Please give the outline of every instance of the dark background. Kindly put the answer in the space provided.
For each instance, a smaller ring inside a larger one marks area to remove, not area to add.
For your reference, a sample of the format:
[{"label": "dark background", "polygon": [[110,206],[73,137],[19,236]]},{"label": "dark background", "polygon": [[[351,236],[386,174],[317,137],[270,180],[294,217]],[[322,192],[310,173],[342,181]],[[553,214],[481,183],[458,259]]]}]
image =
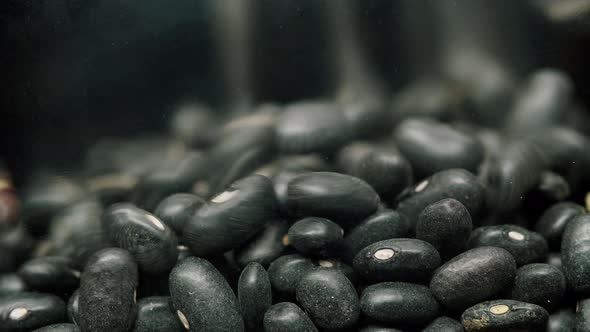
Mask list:
[{"label": "dark background", "polygon": [[[152,0],[138,1],[102,0],[2,0],[0,4],[0,154],[20,184],[29,169],[51,167],[65,170],[74,168],[88,144],[103,136],[134,136],[146,131],[166,131],[169,114],[182,101],[199,99],[219,110],[224,101],[224,83],[220,78],[220,65],[211,31],[212,22],[217,19],[211,7],[211,0]],[[256,101],[286,102],[302,98],[329,96],[336,87],[333,58],[327,46],[329,37],[325,30],[326,0],[256,0],[252,64],[256,74],[252,87]],[[432,1],[423,1],[409,14],[403,1],[359,0],[354,14],[358,17],[361,41],[376,72],[393,93],[412,78],[416,57],[437,59],[437,50],[445,41],[437,37],[437,21],[431,7]],[[499,13],[509,13],[522,34],[516,39],[526,51],[519,62],[523,73],[543,65],[565,69],[575,81],[577,98],[587,105],[590,98],[590,26],[589,21],[552,23],[522,1],[492,1]],[[489,24],[498,38],[512,38],[517,32],[514,25],[491,22],[480,23]],[[428,36],[426,46],[416,49],[414,26]]]}]

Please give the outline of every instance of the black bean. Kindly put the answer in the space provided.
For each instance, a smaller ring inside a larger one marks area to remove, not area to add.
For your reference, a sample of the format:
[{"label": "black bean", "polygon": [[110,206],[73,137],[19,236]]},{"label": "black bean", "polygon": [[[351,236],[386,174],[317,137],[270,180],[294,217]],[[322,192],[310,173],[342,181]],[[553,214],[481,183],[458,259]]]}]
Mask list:
[{"label": "black bean", "polygon": [[273,289],[280,293],[290,294],[294,294],[297,284],[304,275],[315,267],[314,263],[310,259],[297,254],[292,254],[279,257],[271,263],[268,269],[268,272]]},{"label": "black bean", "polygon": [[420,325],[428,323],[439,315],[439,305],[429,289],[426,286],[402,282],[385,282],[368,286],[362,293],[360,302],[363,314],[373,319],[380,321],[399,324]]},{"label": "black bean", "polygon": [[541,130],[559,122],[564,116],[570,102],[573,88],[571,80],[566,73],[553,69],[542,69],[533,73],[521,94],[517,96],[512,111],[508,115],[505,121],[508,131],[515,133],[527,133]]},{"label": "black bean", "polygon": [[61,299],[54,295],[49,294],[24,292],[24,293],[13,294],[0,297],[0,330],[8,332],[25,331],[29,331],[51,324],[65,321],[66,315],[65,303]]},{"label": "black bean", "polygon": [[570,308],[566,308],[557,311],[551,314],[548,319],[546,332],[568,332],[575,331],[576,319],[576,315],[574,311]]},{"label": "black bean", "polygon": [[317,332],[318,330],[308,316],[295,304],[288,302],[283,302],[272,305],[264,315],[264,332]]},{"label": "black bean", "polygon": [[212,140],[212,129],[215,129],[218,122],[214,113],[205,105],[198,103],[187,103],[176,109],[170,121],[170,130],[172,135],[187,145],[193,147],[203,147],[209,145]]},{"label": "black bean", "polygon": [[540,181],[536,189],[538,193],[537,196],[544,201],[549,202],[555,202],[562,201],[570,195],[571,191],[570,187],[566,179],[557,173],[546,171],[541,174]]},{"label": "black bean", "polygon": [[413,82],[404,87],[402,91],[394,96],[392,112],[393,118],[393,123],[398,123],[402,120],[409,117],[416,117],[433,118],[441,120],[449,120],[457,110],[456,99],[453,95],[451,88],[447,82],[439,79],[427,78],[429,79],[420,79]]},{"label": "black bean", "polygon": [[286,236],[290,225],[287,221],[280,219],[269,222],[262,231],[253,238],[245,245],[236,252],[236,261],[243,267],[247,265],[251,262],[256,262],[266,267],[275,259],[282,255],[288,244]]},{"label": "black bean", "polygon": [[469,213],[462,203],[451,198],[442,200],[427,206],[420,214],[416,228],[416,238],[423,240],[433,245],[439,252],[443,260],[447,260],[464,251],[467,245],[472,229],[472,222]]},{"label": "black bean", "polygon": [[435,248],[427,242],[416,239],[391,239],[377,242],[370,245],[358,252],[354,259],[354,269],[362,278],[372,281],[421,281],[427,279],[434,270],[440,265],[441,261],[439,254]]},{"label": "black bean", "polygon": [[197,195],[184,193],[170,195],[162,201],[159,204],[154,211],[154,215],[171,228],[172,228],[177,235],[181,235],[183,229],[185,225],[193,216],[205,203],[203,199]]},{"label": "black bean", "polygon": [[53,218],[49,230],[48,239],[51,244],[51,250],[48,252],[52,255],[69,257],[77,269],[83,269],[90,256],[99,250],[103,249],[111,245],[108,236],[103,230],[100,217],[103,213],[103,208],[101,203],[94,199],[90,198],[78,201],[70,205]]},{"label": "black bean", "polygon": [[484,177],[487,184],[486,202],[489,208],[496,212],[510,211],[518,207],[527,193],[536,186],[546,166],[546,161],[540,149],[532,143],[527,141],[515,141],[507,144],[499,155],[489,162],[487,171]]},{"label": "black bean", "polygon": [[377,326],[375,325],[370,325],[360,329],[359,332],[402,332],[401,330],[393,328]]},{"label": "black bean", "polygon": [[259,263],[250,263],[243,269],[238,282],[238,300],[242,314],[246,327],[253,329],[262,326],[263,319],[265,313],[272,303],[272,293],[270,281],[268,274],[264,268]]},{"label": "black bean", "polygon": [[353,138],[353,132],[351,124],[345,116],[344,113],[337,109],[337,105],[326,102],[306,101],[308,102],[299,102],[286,106],[282,114],[278,118],[276,126],[276,133],[277,145],[282,152],[289,153],[298,153],[321,152],[329,151],[337,148],[345,144]]},{"label": "black bean", "polygon": [[452,198],[461,202],[467,209],[472,217],[477,216],[483,204],[484,196],[484,187],[476,177],[471,173],[465,170],[459,169],[452,169],[439,172],[424,180],[406,192],[402,194],[401,200],[397,206],[398,212],[405,215],[415,225],[421,212],[429,205],[446,198]]},{"label": "black bean", "polygon": [[237,300],[232,290],[218,270],[206,260],[195,257],[187,257],[174,268],[170,274],[170,291],[173,304],[181,321],[187,330],[194,331],[243,331],[244,327]]},{"label": "black bean", "polygon": [[326,218],[344,226],[361,220],[376,211],[380,199],[376,192],[363,180],[343,174],[328,172],[309,172],[297,176],[288,183],[287,202],[290,213],[299,217],[313,216]]},{"label": "black bean", "polygon": [[296,292],[297,300],[309,315],[316,325],[322,328],[331,329],[339,329],[351,326],[357,321],[360,313],[359,299],[355,289],[350,280],[340,272],[330,269],[318,269],[308,273],[301,278],[296,288]]},{"label": "black bean", "polygon": [[103,227],[113,243],[119,247],[127,250],[133,255],[142,271],[154,274],[165,272],[170,270],[176,262],[178,253],[177,248],[177,237],[169,227],[153,215],[128,203],[118,203],[108,208],[102,216]]},{"label": "black bean", "polygon": [[0,230],[0,272],[14,272],[19,265],[30,256],[31,253],[35,244],[34,240],[25,229],[24,227],[16,225],[18,226],[4,230]]},{"label": "black bean", "polygon": [[507,251],[501,248],[491,247],[481,247],[466,251],[452,259],[440,267],[433,275],[430,283],[430,287],[435,297],[443,306],[453,309],[462,309],[486,299],[496,294],[513,281],[516,273],[516,264],[512,255]]},{"label": "black bean", "polygon": [[577,294],[590,294],[590,214],[583,214],[575,217],[568,223],[563,234],[561,250],[563,270],[569,287]]},{"label": "black bean", "polygon": [[76,270],[73,266],[73,262],[69,258],[54,256],[44,256],[29,260],[22,265],[18,270],[18,274],[31,289],[42,292],[53,293],[59,295],[73,291],[79,286],[80,271]]},{"label": "black bean", "polygon": [[469,240],[469,247],[493,246],[503,248],[513,255],[518,266],[536,262],[541,262],[545,261],[548,253],[548,246],[546,240],[539,234],[515,225],[505,224],[506,225],[485,226],[474,229]]},{"label": "black bean", "polygon": [[338,105],[351,125],[356,137],[366,138],[377,137],[387,132],[391,127],[391,122],[390,115],[385,104],[380,98],[363,96],[362,98],[354,98],[354,97],[344,100]]},{"label": "black bean", "polygon": [[547,264],[535,263],[537,264],[530,264],[520,267],[517,271],[514,283],[509,293],[511,299],[539,305],[549,310],[558,306],[563,298],[566,290],[566,282],[564,274],[557,268]]},{"label": "black bean", "polygon": [[75,291],[74,291],[72,295],[70,297],[67,304],[67,313],[69,321],[74,324],[79,325],[79,320],[80,322],[79,315],[79,289]]},{"label": "black bean", "polygon": [[352,229],[345,235],[344,242],[347,258],[352,259],[360,250],[373,243],[383,240],[394,238],[402,238],[407,237],[410,233],[410,223],[408,219],[396,211],[388,209],[383,209],[368,217]]},{"label": "black bean", "polygon": [[452,332],[464,332],[463,326],[460,322],[447,316],[443,316],[436,319],[425,328],[422,332],[435,332],[439,331]]},{"label": "black bean", "polygon": [[79,295],[79,312],[77,322],[83,331],[126,331],[130,329],[134,321],[136,313],[136,291],[138,280],[137,266],[130,253],[125,250],[117,248],[108,248],[95,253],[88,262],[81,276]]},{"label": "black bean", "polygon": [[461,317],[462,323],[466,332],[475,331],[489,332],[520,331],[541,331],[545,328],[549,314],[543,307],[533,304],[518,301],[502,299],[498,299],[477,304],[465,310]]},{"label": "black bean", "polygon": [[287,241],[298,251],[304,254],[324,256],[328,256],[342,240],[344,232],[342,228],[335,223],[325,218],[311,217],[307,217],[296,222],[289,228]]},{"label": "black bean", "polygon": [[184,328],[172,307],[169,297],[159,296],[147,297],[139,300],[137,305],[138,309],[133,332],[155,332],[159,331],[166,332],[175,332],[180,331]]},{"label": "black bean", "polygon": [[67,323],[57,323],[59,324],[55,324],[49,325],[35,330],[32,332],[78,332],[81,330],[75,324]]},{"label": "black bean", "polygon": [[370,185],[383,197],[395,197],[411,184],[413,176],[411,165],[403,155],[393,146],[376,146],[367,142],[355,142],[343,148],[338,154],[337,159],[338,169],[345,173],[359,178],[365,181]]},{"label": "black bean", "polygon": [[446,124],[426,119],[407,119],[398,125],[394,133],[395,142],[404,156],[409,160],[416,178],[423,179],[433,174],[447,169],[460,168],[475,172],[483,159],[483,146],[476,138],[455,129]]},{"label": "black bean", "polygon": [[27,285],[22,278],[17,275],[19,274],[13,273],[6,273],[4,274],[0,274],[0,296],[11,294],[24,292],[28,289]]},{"label": "black bean", "polygon": [[140,178],[131,195],[131,201],[143,209],[153,211],[163,199],[172,194],[180,192],[190,192],[197,181],[206,176],[209,166],[209,156],[200,151],[193,151],[185,156],[182,160],[174,163],[164,165],[154,170]]},{"label": "black bean", "polygon": [[560,249],[561,243],[562,235],[568,222],[576,216],[584,213],[585,209],[581,205],[570,202],[561,202],[552,206],[544,212],[538,221],[535,227],[536,231],[545,237],[550,247],[553,248]]},{"label": "black bean", "polygon": [[217,195],[198,211],[196,215],[185,225],[183,232],[184,242],[196,255],[203,256],[222,253],[232,249],[236,249],[243,245],[264,228],[264,225],[275,217],[277,204],[271,181],[265,177],[258,175],[254,175],[242,179],[235,182],[225,191]]}]

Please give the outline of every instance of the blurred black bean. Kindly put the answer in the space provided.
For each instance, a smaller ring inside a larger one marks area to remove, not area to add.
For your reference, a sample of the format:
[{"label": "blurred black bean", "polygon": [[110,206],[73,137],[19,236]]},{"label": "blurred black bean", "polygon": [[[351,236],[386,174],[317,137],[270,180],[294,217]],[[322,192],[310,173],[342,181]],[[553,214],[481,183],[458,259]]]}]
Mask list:
[{"label": "blurred black bean", "polygon": [[132,326],[136,316],[136,291],[138,280],[138,273],[137,266],[130,253],[125,250],[117,248],[107,248],[95,253],[88,262],[81,276],[79,295],[79,313],[76,321],[83,331],[95,332],[104,331],[128,331]]},{"label": "blurred black bean", "polygon": [[392,323],[412,325],[425,325],[439,315],[439,305],[429,289],[426,286],[402,282],[385,282],[368,286],[362,293],[360,301],[363,314],[378,321]]},{"label": "blurred black bean", "polygon": [[79,286],[80,271],[75,268],[72,260],[66,257],[52,256],[45,256],[31,259],[23,263],[18,270],[18,274],[30,289],[41,292],[52,293],[60,296],[64,293],[69,294]]},{"label": "blurred black bean", "polygon": [[540,182],[536,189],[543,198],[547,201],[554,201],[552,202],[562,201],[570,195],[571,191],[568,182],[561,175],[551,172],[543,172],[540,178]]},{"label": "blurred black bean", "polygon": [[345,173],[359,178],[365,181],[370,185],[383,197],[395,197],[411,184],[413,176],[411,166],[407,159],[393,146],[377,146],[367,142],[354,142],[344,147],[339,153],[337,157],[337,161],[338,169]]},{"label": "blurred black bean", "polygon": [[0,230],[0,272],[14,272],[19,265],[30,256],[35,244],[34,240],[23,227],[18,225],[8,229]]},{"label": "blurred black bean", "polygon": [[292,254],[279,257],[270,264],[268,271],[269,277],[273,288],[276,292],[292,295],[294,294],[298,283],[304,275],[315,268],[315,266],[311,259],[305,257],[298,254]]},{"label": "blurred black bean", "polygon": [[254,329],[262,327],[264,315],[272,303],[272,293],[270,280],[267,271],[259,264],[254,262],[249,264],[243,269],[238,282],[238,300],[243,319],[247,328]]},{"label": "blurred black bean", "polygon": [[0,275],[0,297],[6,295],[20,293],[27,291],[28,287],[24,280],[16,273],[4,273]]},{"label": "blurred black bean", "polygon": [[106,210],[102,217],[103,228],[115,245],[130,252],[137,262],[140,269],[145,272],[155,274],[169,271],[175,265],[178,253],[177,248],[177,240],[176,236],[170,228],[156,217],[151,214],[128,203],[119,203],[111,206]]},{"label": "blurred black bean", "polygon": [[483,331],[487,332],[502,331],[542,331],[546,326],[549,314],[544,308],[534,304],[512,300],[498,299],[477,304],[465,310],[461,316],[462,323],[466,332],[473,331]]},{"label": "blurred black bean", "polygon": [[137,315],[132,332],[176,332],[181,331],[183,327],[179,319],[172,308],[169,297],[146,297],[138,301],[137,306]]},{"label": "blurred black bean", "polygon": [[585,295],[590,294],[590,214],[581,214],[569,221],[563,234],[561,250],[563,270],[569,287],[578,295]]},{"label": "blurred black bean", "polygon": [[424,241],[416,239],[390,239],[374,243],[366,247],[357,253],[354,259],[354,269],[363,279],[371,281],[423,281],[429,278],[432,272],[440,265],[441,261],[439,254],[435,248],[430,244]]},{"label": "blurred black bean", "polygon": [[484,154],[483,145],[474,137],[451,127],[449,125],[426,119],[408,119],[399,124],[394,133],[394,141],[402,153],[410,162],[416,179],[423,179],[433,174],[447,169],[460,168],[475,172],[483,159]]},{"label": "blurred black bean", "polygon": [[311,217],[307,217],[296,222],[289,228],[287,241],[299,252],[303,254],[319,256],[329,256],[340,242],[342,240],[344,232],[342,228],[335,223],[325,218]]},{"label": "blurred black bean", "polygon": [[41,293],[24,292],[24,293],[13,294],[0,297],[0,329],[7,332],[30,331],[54,323],[64,322],[66,317],[66,312],[65,303],[58,297],[54,295]]},{"label": "blurred black bean", "polygon": [[160,202],[154,211],[154,215],[171,228],[172,228],[177,235],[181,235],[185,225],[193,216],[206,202],[200,197],[193,194],[183,193],[180,193],[169,196]]},{"label": "blurred black bean", "polygon": [[454,99],[451,88],[445,81],[438,79],[421,79],[413,82],[403,88],[401,92],[397,93],[393,98],[392,109],[392,119],[394,124],[398,124],[404,119],[410,117],[415,117],[434,118],[440,120],[447,120],[452,118],[457,112],[458,108]]},{"label": "blurred black bean", "polygon": [[256,262],[266,267],[275,259],[282,255],[288,245],[288,239],[287,234],[290,224],[286,221],[282,219],[279,219],[268,222],[264,229],[261,231],[246,244],[243,247],[236,251],[236,260],[243,268],[251,262]]},{"label": "blurred black bean", "polygon": [[213,112],[206,105],[199,103],[188,103],[182,105],[175,110],[169,125],[172,136],[178,139],[187,145],[193,147],[204,147],[209,145],[213,139],[213,131],[216,127],[218,120]]},{"label": "blurred black bean", "polygon": [[450,199],[445,199],[429,205],[420,213],[416,229],[416,238],[428,242],[436,248],[443,260],[447,260],[464,251],[467,245],[472,229],[472,222],[469,213],[462,203],[452,198]]},{"label": "blurred black bean", "polygon": [[303,310],[300,309],[296,304],[288,302],[281,302],[271,306],[266,312],[264,316],[264,332],[317,332],[318,330],[310,319]]},{"label": "blurred black bean", "polygon": [[430,288],[433,294],[442,305],[451,309],[463,309],[497,294],[506,286],[513,282],[516,272],[516,264],[512,255],[507,251],[501,248],[491,247],[481,247],[469,250],[455,257],[443,265],[434,273],[430,282]]},{"label": "blurred black bean", "polygon": [[509,224],[503,225],[485,226],[474,229],[469,240],[469,248],[489,246],[499,247],[504,249],[512,254],[518,266],[521,266],[526,264],[545,261],[548,253],[548,246],[544,237],[540,234],[518,226]]},{"label": "blurred black bean", "polygon": [[271,181],[267,178],[259,175],[253,175],[237,181],[224,191],[213,198],[197,212],[185,226],[183,233],[183,241],[196,255],[203,256],[222,253],[229,250],[238,248],[246,243],[260,231],[264,228],[265,224],[276,216],[277,203]]},{"label": "blurred black bean", "polygon": [[347,120],[351,125],[355,137],[362,138],[368,138],[377,137],[387,132],[391,127],[390,113],[388,111],[384,101],[377,97],[365,97],[360,99],[346,100],[342,101],[338,106],[342,111]]},{"label": "blurred black bean", "polygon": [[563,271],[562,260],[561,253],[549,253],[548,256],[546,263],[559,269],[562,271]]},{"label": "blurred black bean", "polygon": [[559,269],[548,264],[537,263],[525,265],[517,269],[515,280],[509,292],[509,298],[515,300],[529,303],[536,304],[550,310],[559,306],[564,296],[566,289],[566,281],[563,272]]},{"label": "blurred black bean", "polygon": [[547,324],[546,332],[568,332],[575,331],[576,319],[576,314],[570,307],[565,309],[561,309],[550,314]]},{"label": "blurred black bean", "polygon": [[170,291],[173,305],[180,320],[186,329],[192,331],[243,331],[244,327],[237,299],[227,282],[215,267],[206,260],[195,257],[188,257],[179,263],[170,274]]},{"label": "blurred black bean", "polygon": [[305,274],[298,283],[296,289],[297,300],[308,314],[317,326],[326,329],[340,329],[348,327],[354,324],[358,319],[360,312],[359,299],[356,290],[348,278],[338,271],[327,269],[318,269]]},{"label": "blurred black bean", "polygon": [[345,227],[358,223],[367,216],[375,212],[380,199],[376,192],[363,180],[343,174],[328,172],[309,172],[297,176],[289,182],[287,194],[287,205],[290,213],[294,216],[302,217],[313,216],[327,218]]},{"label": "blurred black bean", "polygon": [[553,205],[547,209],[545,211],[535,225],[535,231],[544,236],[551,248],[558,249],[560,248],[561,244],[562,235],[568,222],[577,216],[585,212],[584,207],[578,204],[571,202],[561,202]]}]

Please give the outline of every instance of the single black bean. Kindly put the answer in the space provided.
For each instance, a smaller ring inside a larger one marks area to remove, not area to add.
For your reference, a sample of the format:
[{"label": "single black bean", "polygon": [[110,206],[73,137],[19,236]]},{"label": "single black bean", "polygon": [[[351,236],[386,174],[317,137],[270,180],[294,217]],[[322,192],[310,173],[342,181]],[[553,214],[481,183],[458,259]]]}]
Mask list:
[{"label": "single black bean", "polygon": [[420,214],[416,228],[416,238],[427,242],[433,245],[440,254],[443,260],[447,260],[464,251],[467,245],[472,229],[472,221],[468,211],[462,203],[451,198],[442,200],[427,206]]},{"label": "single black bean", "polygon": [[141,208],[152,212],[163,199],[172,194],[180,192],[190,192],[198,181],[206,176],[209,166],[209,156],[201,151],[193,151],[188,154],[180,161],[163,165],[140,178],[131,195],[131,201]]},{"label": "single black bean", "polygon": [[294,294],[297,284],[304,275],[315,267],[314,263],[309,258],[296,254],[292,254],[279,257],[271,263],[268,269],[268,272],[273,289],[280,293],[290,294]]},{"label": "single black bean", "polygon": [[440,266],[441,262],[439,254],[435,248],[427,242],[416,239],[402,239],[404,238],[379,241],[368,246],[358,252],[354,259],[354,269],[363,279],[373,281],[422,281],[428,278],[435,269]]},{"label": "single black bean", "polygon": [[363,221],[346,233],[344,240],[344,245],[346,252],[347,259],[352,259],[360,250],[373,243],[383,240],[394,238],[404,238],[409,236],[410,232],[410,223],[407,218],[396,211],[388,209],[383,209],[366,218]]},{"label": "single black bean", "polygon": [[576,308],[576,315],[575,332],[586,332],[590,331],[590,299],[583,299],[578,302]]},{"label": "single black bean", "polygon": [[168,271],[173,267],[176,262],[178,254],[177,245],[177,238],[173,231],[165,224],[153,215],[128,203],[119,203],[113,205],[106,210],[102,217],[103,226],[105,231],[109,236],[112,242],[118,246],[130,252],[136,260],[141,270],[152,274],[156,274]]},{"label": "single black bean", "polygon": [[259,264],[254,262],[249,264],[243,269],[238,282],[238,300],[240,308],[246,327],[253,329],[262,326],[264,315],[272,303],[272,292],[270,280],[267,271]]},{"label": "single black bean", "polygon": [[262,231],[261,231],[245,245],[236,252],[236,261],[243,267],[252,262],[256,262],[266,267],[275,259],[282,255],[288,245],[288,240],[287,233],[290,225],[286,220],[278,219],[269,222]]},{"label": "single black bean", "polygon": [[351,125],[355,135],[355,137],[366,138],[376,137],[382,135],[391,129],[391,123],[390,114],[385,104],[381,98],[364,96],[363,98],[346,98],[338,105]]},{"label": "single black bean", "polygon": [[132,332],[156,332],[160,331],[165,332],[175,332],[180,331],[184,328],[172,307],[169,297],[161,296],[156,296],[152,297],[146,297],[138,301],[137,317]]},{"label": "single black bean", "polygon": [[79,320],[80,322],[79,315],[79,289],[76,289],[70,297],[67,304],[67,311],[68,319],[70,322],[75,324],[79,326]]},{"label": "single black bean", "polygon": [[218,120],[214,112],[207,106],[199,103],[189,103],[180,106],[174,113],[170,121],[170,131],[172,135],[187,145],[193,147],[204,147],[209,145],[213,138],[212,130],[216,128]]},{"label": "single black bean", "polygon": [[304,311],[300,309],[297,305],[289,302],[283,302],[272,305],[264,315],[264,332],[317,332],[317,329],[311,320]]},{"label": "single black bean", "polygon": [[486,299],[496,294],[513,281],[516,273],[516,264],[512,255],[504,249],[495,247],[482,247],[469,250],[455,257],[440,267],[433,275],[429,286],[437,300],[444,306],[451,309],[462,309]]},{"label": "single black bean", "polygon": [[12,294],[0,297],[0,330],[8,332],[29,331],[51,324],[65,321],[66,315],[65,303],[57,296],[51,294],[23,292],[25,293]]},{"label": "single black bean", "polygon": [[546,166],[546,160],[541,151],[536,145],[528,141],[515,141],[507,144],[500,154],[496,156],[489,162],[488,167],[484,176],[487,186],[486,201],[488,208],[496,212],[510,211],[516,209],[521,203],[525,195],[536,186]]},{"label": "single black bean", "polygon": [[403,193],[397,206],[397,211],[408,217],[414,226],[418,220],[420,213],[429,205],[446,198],[452,198],[461,202],[467,209],[472,217],[477,216],[483,204],[484,198],[484,187],[476,177],[471,173],[462,169],[451,169],[439,172],[424,180],[412,188]]},{"label": "single black bean", "polygon": [[563,270],[569,287],[578,295],[586,294],[590,294],[590,214],[582,214],[575,217],[567,223],[563,236],[561,250]]},{"label": "single black bean", "polygon": [[360,312],[359,299],[356,290],[348,278],[343,274],[337,271],[330,269],[318,269],[308,273],[301,278],[296,288],[296,292],[297,300],[309,315],[316,325],[322,328],[331,329],[339,329],[351,326],[358,320]]},{"label": "single black bean", "polygon": [[541,69],[532,74],[523,91],[517,96],[512,110],[505,119],[507,130],[513,133],[527,133],[541,130],[557,123],[564,117],[572,97],[573,83],[566,73],[553,69]]},{"label": "single black bean", "polygon": [[367,142],[355,142],[343,148],[339,153],[337,157],[337,161],[338,169],[345,173],[359,178],[365,181],[370,185],[382,196],[395,197],[411,184],[413,176],[411,165],[403,155],[393,146],[379,146],[373,145]]},{"label": "single black bean", "polygon": [[225,279],[213,265],[206,260],[195,257],[187,257],[174,268],[170,274],[170,291],[173,304],[181,321],[186,329],[192,331],[243,331],[244,327],[237,300],[232,290]]},{"label": "single black bean", "polygon": [[65,208],[52,219],[48,235],[48,239],[51,244],[50,255],[69,257],[77,269],[83,269],[91,255],[100,250],[111,246],[108,236],[103,229],[101,221],[101,217],[104,212],[102,204],[94,198],[87,198],[76,202]]},{"label": "single black bean", "polygon": [[552,206],[544,212],[538,221],[535,227],[535,231],[539,233],[545,237],[550,247],[556,249],[560,249],[561,243],[562,235],[568,222],[576,216],[585,212],[584,208],[581,205],[570,202],[560,202]]},{"label": "single black bean", "polygon": [[575,331],[576,321],[576,314],[570,307],[565,309],[561,309],[551,314],[548,319],[546,332],[568,332]]},{"label": "single black bean", "polygon": [[35,330],[32,332],[80,332],[80,331],[79,327],[74,324],[68,323],[57,323],[59,324],[55,324],[49,325]]},{"label": "single black bean", "polygon": [[455,129],[446,124],[427,119],[407,119],[398,125],[394,133],[394,139],[401,152],[410,162],[416,178],[423,179],[433,174],[447,169],[460,168],[475,172],[483,159],[484,150],[479,140],[466,133]]},{"label": "single black bean", "polygon": [[257,233],[263,229],[266,223],[275,217],[277,204],[271,181],[266,176],[254,175],[239,180],[234,183],[225,191],[212,198],[206,205],[201,208],[185,226],[183,233],[184,242],[190,248],[192,252],[199,256],[204,256],[221,253],[238,248],[246,243]]},{"label": "single black bean", "polygon": [[11,294],[24,292],[28,289],[27,285],[24,281],[18,274],[14,273],[5,273],[0,275],[0,296]]},{"label": "single black bean", "polygon": [[549,202],[555,202],[562,201],[570,195],[571,191],[570,187],[566,179],[560,175],[556,173],[546,171],[541,174],[540,181],[536,189],[540,197]]},{"label": "single black bean", "polygon": [[300,217],[313,216],[327,218],[343,226],[359,222],[364,218],[376,211],[380,200],[378,195],[367,183],[360,179],[347,175],[329,172],[309,172],[297,176],[289,182],[287,192],[287,206],[292,215]]},{"label": "single black bean", "polygon": [[549,310],[557,307],[563,298],[566,290],[566,281],[563,272],[557,268],[548,264],[535,263],[522,266],[517,271],[514,283],[509,293],[511,299],[539,305]]},{"label": "single black bean", "polygon": [[375,320],[397,324],[420,325],[425,325],[439,315],[439,305],[429,289],[426,286],[402,282],[385,282],[368,286],[362,293],[360,302],[363,314]]},{"label": "single black bean", "polygon": [[487,332],[522,331],[541,331],[545,329],[549,314],[543,307],[533,304],[518,301],[502,299],[498,299],[477,304],[465,310],[462,315],[461,320],[466,332],[477,331]]},{"label": "single black bean", "polygon": [[506,225],[485,226],[474,229],[469,240],[469,248],[488,246],[493,246],[503,248],[513,255],[518,266],[532,263],[545,261],[548,253],[548,246],[546,240],[540,234],[515,225],[505,224]]},{"label": "single black bean", "polygon": [[74,268],[72,260],[66,257],[50,256],[44,256],[31,259],[25,262],[18,270],[18,274],[32,290],[43,292],[52,293],[59,295],[63,292],[69,293],[79,287],[80,271]]},{"label": "single black bean", "polygon": [[307,217],[296,222],[289,228],[287,240],[296,250],[303,254],[325,256],[329,256],[341,241],[344,233],[343,229],[335,223],[325,218],[313,217]]},{"label": "single black bean", "polygon": [[130,253],[125,250],[117,248],[107,248],[95,253],[88,262],[81,276],[79,295],[79,315],[77,322],[83,331],[93,332],[106,331],[128,331],[132,326],[136,313],[136,290],[138,282],[138,276],[137,265]]},{"label": "single black bean", "polygon": [[345,144],[353,138],[353,131],[350,123],[343,113],[337,107],[337,105],[326,102],[305,101],[307,102],[297,102],[287,106],[277,120],[276,129],[276,133],[277,145],[282,152],[293,153],[325,152],[335,149]]},{"label": "single black bean", "polygon": [[368,325],[370,326],[366,326],[360,329],[359,332],[402,332],[401,330],[393,328],[379,326],[373,325]]},{"label": "single black bean", "polygon": [[203,199],[197,195],[185,193],[180,193],[169,196],[162,201],[159,204],[154,211],[154,215],[171,228],[172,228],[177,235],[181,235],[183,229],[185,225],[193,216],[205,203]]}]

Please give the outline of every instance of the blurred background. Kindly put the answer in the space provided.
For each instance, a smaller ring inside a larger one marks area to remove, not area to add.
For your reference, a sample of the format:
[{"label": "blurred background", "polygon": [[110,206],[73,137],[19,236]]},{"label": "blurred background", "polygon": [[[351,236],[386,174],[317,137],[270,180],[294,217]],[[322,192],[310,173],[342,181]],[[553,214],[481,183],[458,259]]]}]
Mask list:
[{"label": "blurred background", "polygon": [[[510,77],[523,80],[533,69],[550,66],[567,72],[573,80],[577,107],[587,108],[590,98],[590,2],[584,0],[529,1],[497,0],[345,0],[144,0],[138,1],[100,0],[2,0],[0,4],[0,153],[18,185],[31,169],[53,168],[66,172],[82,162],[87,148],[101,137],[134,137],[146,132],[168,132],[171,115],[180,106],[189,102],[202,102],[216,112],[248,112],[264,101],[282,104],[301,99],[327,98],[348,93],[376,93],[390,98],[417,79],[424,77],[442,77],[484,89]],[[494,116],[503,114],[503,105],[486,115],[492,125]]]}]

